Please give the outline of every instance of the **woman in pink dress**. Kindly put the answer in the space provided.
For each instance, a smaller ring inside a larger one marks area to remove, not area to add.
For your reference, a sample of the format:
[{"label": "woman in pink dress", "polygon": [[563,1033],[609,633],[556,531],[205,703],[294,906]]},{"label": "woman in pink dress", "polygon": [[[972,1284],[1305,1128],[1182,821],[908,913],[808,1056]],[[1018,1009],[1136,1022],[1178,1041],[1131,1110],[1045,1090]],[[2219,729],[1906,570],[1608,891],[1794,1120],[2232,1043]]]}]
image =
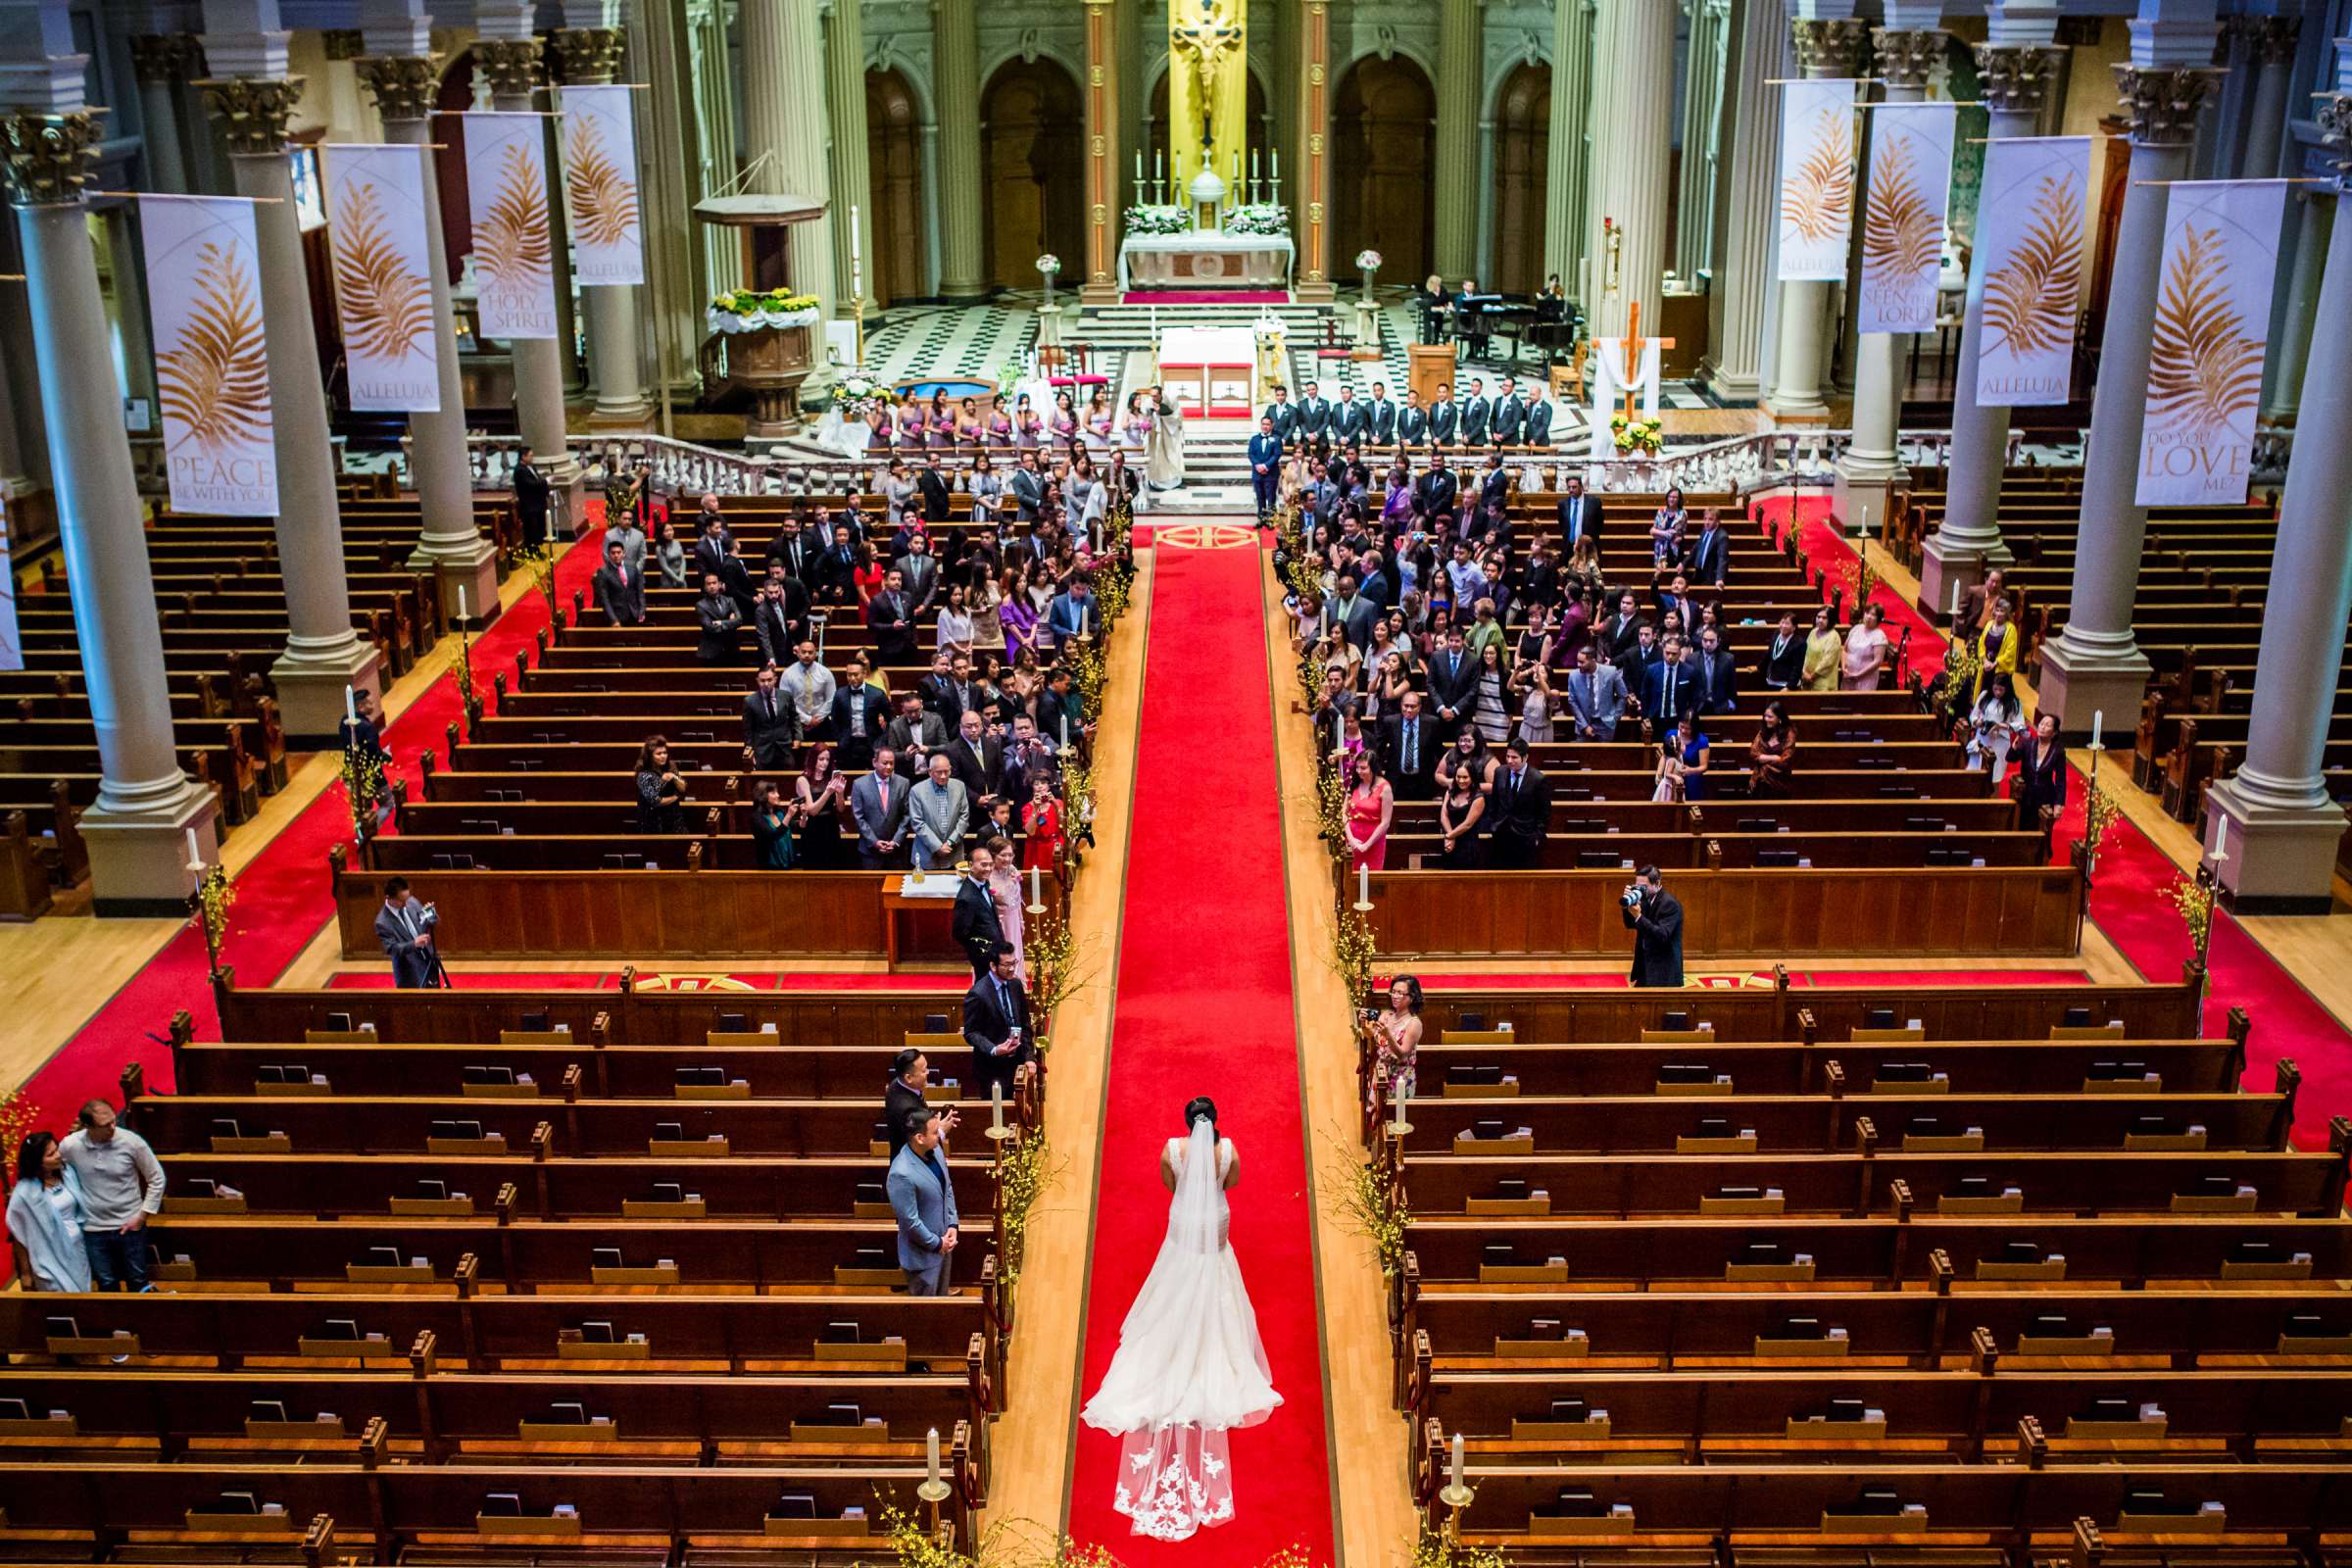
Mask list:
[{"label": "woman in pink dress", "polygon": [[925,421],[921,405],[910,395],[901,401],[896,415],[897,436],[897,450],[904,452],[918,452],[924,444]]},{"label": "woman in pink dress", "polygon": [[971,396],[961,400],[955,420],[955,436],[957,447],[975,449],[980,445],[984,427],[978,410],[977,400]]},{"label": "woman in pink dress", "polygon": [[1390,785],[1360,753],[1343,760],[1343,776],[1348,783],[1346,834],[1350,871],[1363,866],[1373,870],[1385,869],[1386,841],[1393,817],[1395,802]]},{"label": "woman in pink dress", "polygon": [[1013,417],[1014,443],[1021,450],[1037,449],[1043,444],[1044,420],[1034,412],[1029,395],[1025,392],[1017,396]]},{"label": "woman in pink dress", "polygon": [[1013,421],[1006,412],[1001,395],[992,395],[984,426],[984,443],[988,448],[998,451],[1010,451],[1013,444]]},{"label": "woman in pink dress", "polygon": [[944,389],[935,389],[928,406],[924,420],[927,444],[932,451],[944,451],[952,449],[955,437],[956,415],[947,405]]}]

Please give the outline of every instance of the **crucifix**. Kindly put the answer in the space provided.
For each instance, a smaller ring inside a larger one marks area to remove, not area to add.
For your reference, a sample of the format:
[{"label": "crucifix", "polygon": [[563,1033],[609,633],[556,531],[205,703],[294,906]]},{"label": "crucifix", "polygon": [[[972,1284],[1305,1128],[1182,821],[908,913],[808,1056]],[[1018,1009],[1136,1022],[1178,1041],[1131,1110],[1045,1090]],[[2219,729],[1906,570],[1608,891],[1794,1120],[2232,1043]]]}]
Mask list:
[{"label": "crucifix", "polygon": [[[1630,303],[1627,332],[1621,342],[1621,352],[1629,383],[1642,381],[1641,368],[1648,341],[1641,335],[1641,303],[1638,299]],[[1629,422],[1636,417],[1636,399],[1639,385],[1629,384],[1626,391],[1624,413]],[[1675,347],[1678,341],[1672,337],[1653,340],[1660,350]]]},{"label": "crucifix", "polygon": [[1241,44],[1242,29],[1225,19],[1219,0],[1209,0],[1201,6],[1198,21],[1173,26],[1170,34],[1177,44],[1193,57],[1201,145],[1206,154],[1213,147],[1214,131],[1215,81],[1225,56]]}]

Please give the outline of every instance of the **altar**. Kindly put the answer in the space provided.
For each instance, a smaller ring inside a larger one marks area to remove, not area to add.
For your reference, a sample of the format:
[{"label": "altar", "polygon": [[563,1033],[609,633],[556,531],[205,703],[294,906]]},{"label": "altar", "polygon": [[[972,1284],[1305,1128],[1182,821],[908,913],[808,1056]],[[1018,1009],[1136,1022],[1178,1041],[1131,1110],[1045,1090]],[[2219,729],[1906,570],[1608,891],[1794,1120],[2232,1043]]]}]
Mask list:
[{"label": "altar", "polygon": [[1260,356],[1257,331],[1249,326],[1171,326],[1158,335],[1158,382],[1186,417],[1249,418],[1257,408],[1257,368]]},{"label": "altar", "polygon": [[1295,255],[1294,242],[1286,235],[1241,234],[1200,229],[1181,233],[1134,233],[1124,237],[1118,257],[1119,280],[1122,290],[1163,288],[1251,290],[1288,290]]}]

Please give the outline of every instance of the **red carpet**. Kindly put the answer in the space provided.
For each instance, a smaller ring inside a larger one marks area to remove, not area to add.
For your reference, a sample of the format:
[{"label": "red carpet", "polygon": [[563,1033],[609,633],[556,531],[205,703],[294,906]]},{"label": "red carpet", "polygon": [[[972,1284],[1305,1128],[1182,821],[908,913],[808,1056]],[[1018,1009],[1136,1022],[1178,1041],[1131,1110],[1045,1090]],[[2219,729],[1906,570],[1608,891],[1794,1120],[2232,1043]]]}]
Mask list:
[{"label": "red carpet", "polygon": [[[1776,543],[1786,538],[1792,510],[1797,513],[1800,541],[1816,570],[1841,591],[1850,613],[1854,574],[1861,562],[1856,548],[1829,519],[1831,501],[1827,496],[1792,497],[1778,494],[1754,502],[1753,513]],[[1912,633],[1905,667],[1928,680],[1940,672],[1945,642],[1941,634],[1893,590],[1882,584],[1871,597],[1886,612],[1885,630],[1899,645],[1907,628]]]},{"label": "red carpet", "polygon": [[[143,1061],[151,1090],[172,1088],[170,1052],[159,1040],[174,1010],[185,1007],[195,1015],[199,1038],[219,1038],[219,1025],[207,984],[203,940],[193,928],[184,929],[32,1077],[26,1099],[54,1124],[69,1120],[72,1109],[93,1096],[115,1097],[120,1072],[132,1059]],[[234,881],[235,894],[221,958],[248,988],[271,984],[331,916],[327,856],[330,846],[350,840],[350,813],[339,780],[294,819]],[[453,672],[435,683],[395,719],[386,735],[398,774],[414,779],[416,754],[442,745],[445,728],[461,711]],[[512,668],[515,652],[529,646],[548,619],[545,599],[534,591],[524,596],[472,643],[472,664],[479,687],[487,699],[492,671]],[[596,550],[568,550],[559,568],[559,591],[566,603],[573,588],[586,588],[596,563]],[[591,501],[592,526],[601,533],[602,501]]]},{"label": "red carpet", "polygon": [[1264,1424],[1231,1435],[1236,1519],[1176,1545],[1140,1539],[1111,1505],[1118,1440],[1080,1424],[1069,1511],[1070,1535],[1107,1547],[1130,1568],[1179,1563],[1258,1564],[1295,1543],[1317,1564],[1333,1561],[1329,1470],[1280,822],[1260,605],[1259,550],[1163,550],[1157,554],[1138,759],[1088,1300],[1081,1401],[1099,1387],[1117,1346],[1120,1327],[1162,1241],[1168,1200],[1156,1167],[1163,1142],[1183,1133],[1182,1108],[1198,1093],[1217,1100],[1220,1131],[1236,1141],[1243,1164],[1230,1228],[1283,1403]]},{"label": "red carpet", "polygon": [[[2303,1074],[2293,1139],[2304,1148],[2325,1148],[2328,1117],[2352,1113],[2352,1034],[2230,915],[2217,909],[2210,948],[2211,985],[2206,1013],[2207,1033],[2220,1035],[2229,1009],[2242,1006],[2252,1021],[2246,1084],[2268,1090],[2276,1061],[2292,1058]],[[2145,979],[2176,981],[2192,953],[2184,922],[2164,892],[2181,877],[2180,869],[2127,816],[2119,819],[2098,861],[2090,905],[2091,917]],[[1850,581],[1853,548],[1820,517],[1829,510],[1826,498],[1803,498],[1800,524],[1807,550],[1837,582]],[[1874,598],[1888,609],[1888,625],[1913,627],[1911,665],[1925,675],[1940,669],[1944,640],[1913,608],[1883,587]],[[2054,837],[2053,858],[2060,864],[2083,832],[2084,777],[2078,766],[2071,771],[2068,807]],[[1792,504],[1787,496],[1757,502],[1756,513],[1777,539],[1785,535]]]}]

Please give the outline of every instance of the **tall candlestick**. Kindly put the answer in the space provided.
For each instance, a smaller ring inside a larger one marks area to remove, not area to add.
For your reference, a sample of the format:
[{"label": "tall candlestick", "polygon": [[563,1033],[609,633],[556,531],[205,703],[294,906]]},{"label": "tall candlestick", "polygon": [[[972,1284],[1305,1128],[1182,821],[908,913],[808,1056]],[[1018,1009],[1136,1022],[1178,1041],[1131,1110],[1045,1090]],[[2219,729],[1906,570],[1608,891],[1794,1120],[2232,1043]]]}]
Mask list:
[{"label": "tall candlestick", "polygon": [[1449,1480],[1452,1487],[1458,1489],[1464,1485],[1464,1472],[1465,1456],[1463,1436],[1458,1432],[1451,1437],[1450,1447]]},{"label": "tall candlestick", "polygon": [[940,1463],[940,1435],[937,1427],[928,1429],[926,1441],[927,1481],[936,1484],[941,1480]]},{"label": "tall candlestick", "polygon": [[1271,178],[1279,182],[1279,151],[1277,147],[1268,151],[1269,163],[1269,173]]},{"label": "tall candlestick", "polygon": [[1953,584],[1951,613],[1956,622],[1961,611],[1962,599],[1962,584],[1956,579]]},{"label": "tall candlestick", "polygon": [[1140,184],[1144,178],[1144,163],[1142,150],[1140,148],[1136,151],[1135,160],[1135,178]]},{"label": "tall candlestick", "polygon": [[854,269],[856,261],[859,254],[860,226],[860,215],[858,205],[853,204],[850,211],[850,248],[852,253]]},{"label": "tall candlestick", "polygon": [[1257,181],[1259,171],[1259,157],[1257,149],[1252,148],[1250,154],[1250,178],[1253,185]]},{"label": "tall candlestick", "polygon": [[1153,181],[1156,186],[1164,176],[1164,153],[1155,149],[1153,159]]},{"label": "tall candlestick", "polygon": [[1001,1131],[1004,1127],[1004,1105],[1002,1081],[991,1081],[992,1130]]}]

